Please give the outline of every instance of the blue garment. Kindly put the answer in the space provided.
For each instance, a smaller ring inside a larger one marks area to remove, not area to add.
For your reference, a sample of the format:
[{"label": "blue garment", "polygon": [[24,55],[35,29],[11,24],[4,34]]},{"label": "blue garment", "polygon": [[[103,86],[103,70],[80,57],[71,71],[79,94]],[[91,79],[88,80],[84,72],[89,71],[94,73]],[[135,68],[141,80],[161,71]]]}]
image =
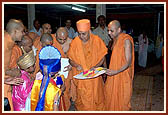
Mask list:
[{"label": "blue garment", "polygon": [[76,37],[75,31],[71,26],[69,30],[66,26],[65,28],[67,29],[68,33],[68,37],[72,39]]},{"label": "blue garment", "polygon": [[35,28],[34,26],[33,29],[28,32],[33,32],[37,34],[39,35],[37,36],[41,36],[42,32],[41,34],[42,29],[40,28],[38,32]]},{"label": "blue garment", "polygon": [[[40,87],[39,98],[35,111],[42,111],[44,110],[45,100],[45,96],[46,90],[50,81],[51,76],[50,75],[51,72],[58,72],[61,68],[61,55],[57,48],[56,48],[52,46],[46,46],[42,48],[39,54],[39,61],[40,69],[42,70],[43,76],[42,82]],[[42,67],[47,66],[47,76],[46,76],[45,76],[44,72],[44,68]],[[43,83],[45,78],[45,77],[47,77],[47,80],[45,85],[44,83]],[[42,92],[43,86],[43,84],[44,84],[44,89]],[[40,99],[41,92],[42,94],[41,98]],[[60,79],[59,81],[61,82]]]}]

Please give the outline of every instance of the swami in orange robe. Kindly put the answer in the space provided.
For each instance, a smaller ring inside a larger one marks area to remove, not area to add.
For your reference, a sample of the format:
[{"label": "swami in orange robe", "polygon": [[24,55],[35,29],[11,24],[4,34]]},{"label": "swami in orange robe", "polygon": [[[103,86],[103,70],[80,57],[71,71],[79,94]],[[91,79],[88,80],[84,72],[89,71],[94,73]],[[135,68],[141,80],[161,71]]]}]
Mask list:
[{"label": "swami in orange robe", "polygon": [[[24,26],[22,22],[18,20],[12,19],[7,23],[6,30],[8,30],[4,32],[4,74],[9,68],[9,66],[11,58],[12,49],[15,43],[15,41],[21,41],[21,37],[25,34],[23,30],[24,30]],[[4,97],[7,97],[9,101],[9,103],[11,107],[11,111],[13,111],[12,99],[11,90],[11,85],[3,84],[4,86]],[[8,78],[12,76],[4,75],[4,78]],[[15,36],[15,37],[10,36],[12,35]],[[16,38],[16,33],[17,33],[17,37]],[[11,34],[11,35],[9,34],[10,32]]]},{"label": "swami in orange robe", "polygon": [[129,39],[131,41],[132,47],[132,58],[131,65],[125,70],[117,74],[112,76],[108,76],[105,85],[105,100],[106,110],[109,111],[126,111],[130,110],[131,107],[130,102],[132,94],[132,85],[134,73],[134,49],[133,38],[127,34],[123,33],[121,33],[120,35],[119,33],[118,39],[115,44],[112,50],[112,53],[110,62],[109,69],[117,71],[118,70],[122,68],[127,63],[126,59],[125,50],[124,43],[125,45],[125,40]]},{"label": "swami in orange robe", "polygon": [[[84,71],[87,70],[88,70],[97,65],[104,57],[107,53],[107,49],[104,43],[99,37],[95,35],[90,32],[90,21],[86,19],[85,21],[85,19],[78,21],[77,24],[78,31],[82,31],[85,32],[89,31],[90,33],[90,38],[85,45],[82,40],[78,37],[77,37],[71,42],[69,51],[68,52],[68,56],[70,59],[71,60],[77,64],[81,65]],[[101,77],[96,77],[98,78],[83,80],[75,79],[73,78],[76,88],[76,95],[75,106],[77,110],[82,111],[90,111],[88,110],[95,111],[100,111],[105,109],[104,102],[103,83],[103,81]],[[75,75],[76,75],[83,71],[82,70],[78,71],[75,67],[72,67],[72,74]]]},{"label": "swami in orange robe", "polygon": [[[65,110],[66,111],[68,111],[70,107],[70,99],[71,95],[75,93],[69,94],[72,93],[68,90],[71,89],[71,85],[70,81],[72,80],[72,73],[73,72],[69,71],[67,79],[65,79],[65,85],[66,89],[65,89],[63,97],[65,101],[64,100],[65,104],[65,107],[66,105]],[[71,43],[71,39],[69,38],[67,38],[67,41],[63,44],[61,45],[56,39],[55,34],[51,34],[53,38],[53,46],[57,48],[61,54],[61,57],[64,58],[68,58],[66,54],[67,50],[68,52],[70,41]],[[72,88],[74,89],[73,86],[72,84]],[[72,92],[73,91],[75,90],[72,90]]]}]

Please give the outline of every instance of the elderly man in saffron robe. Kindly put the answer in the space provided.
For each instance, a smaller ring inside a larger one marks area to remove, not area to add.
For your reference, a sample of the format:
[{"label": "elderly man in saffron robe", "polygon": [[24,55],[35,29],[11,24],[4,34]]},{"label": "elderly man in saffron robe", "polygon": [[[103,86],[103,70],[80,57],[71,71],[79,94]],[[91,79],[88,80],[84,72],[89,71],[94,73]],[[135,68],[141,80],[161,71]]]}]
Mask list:
[{"label": "elderly man in saffron robe", "polygon": [[[90,28],[90,20],[86,19],[81,19],[83,20],[79,20],[76,24],[77,24],[78,36],[74,38],[75,39],[71,42],[69,51],[68,52],[68,56],[70,59],[70,63],[72,66],[72,71],[73,75],[76,75],[80,73],[81,72],[88,70],[92,68],[101,66],[105,58],[105,56],[107,53],[107,49],[103,41],[97,36],[91,33]],[[103,81],[101,77],[98,77],[93,79],[81,80],[73,79],[74,83],[76,87],[76,95],[75,106],[78,111],[99,111],[104,110],[104,100],[103,85]]]}]

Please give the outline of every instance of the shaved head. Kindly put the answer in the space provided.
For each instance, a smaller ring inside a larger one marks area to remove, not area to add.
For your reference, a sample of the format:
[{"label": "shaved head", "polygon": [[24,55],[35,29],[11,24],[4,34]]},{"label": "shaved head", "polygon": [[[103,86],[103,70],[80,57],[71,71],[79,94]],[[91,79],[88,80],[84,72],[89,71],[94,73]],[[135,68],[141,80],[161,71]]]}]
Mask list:
[{"label": "shaved head", "polygon": [[41,36],[40,41],[41,42],[43,47],[47,45],[52,45],[53,41],[53,39],[51,35],[47,33],[45,33]]},{"label": "shaved head", "polygon": [[7,22],[6,31],[10,34],[13,32],[11,31],[17,30],[21,28],[25,28],[24,27],[23,23],[19,20],[14,19],[10,19],[8,23]]},{"label": "shaved head", "polygon": [[122,32],[120,22],[118,20],[115,20],[111,21],[108,25],[108,33],[112,39],[117,39],[120,33]]},{"label": "shaved head", "polygon": [[24,51],[27,53],[31,51],[32,49],[33,44],[33,40],[27,35],[24,35],[21,40],[19,44],[19,45],[23,47]]},{"label": "shaved head", "polygon": [[65,29],[67,28],[62,27],[58,28],[58,29],[56,33],[56,37],[57,41],[61,44],[63,44],[67,41],[68,35],[68,31]]},{"label": "shaved head", "polygon": [[59,34],[64,35],[68,35],[68,31],[63,27],[59,27],[57,30],[56,34],[58,37]]},{"label": "shaved head", "polygon": [[110,27],[114,26],[116,29],[121,28],[120,22],[118,20],[114,20],[110,22],[108,26],[109,27]]},{"label": "shaved head", "polygon": [[28,35],[24,35],[21,40],[21,42],[24,46],[25,45],[30,42],[34,42],[33,41]]}]

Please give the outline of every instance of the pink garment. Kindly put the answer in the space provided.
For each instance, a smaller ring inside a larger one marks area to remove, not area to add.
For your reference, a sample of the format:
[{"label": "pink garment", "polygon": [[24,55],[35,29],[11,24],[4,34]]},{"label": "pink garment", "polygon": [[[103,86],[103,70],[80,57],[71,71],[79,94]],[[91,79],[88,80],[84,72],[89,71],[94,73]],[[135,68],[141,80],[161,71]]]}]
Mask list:
[{"label": "pink garment", "polygon": [[33,81],[30,81],[30,76],[29,78],[28,72],[26,72],[22,70],[21,71],[22,75],[21,76],[22,79],[23,77],[24,81],[23,85],[15,86],[13,86],[12,95],[12,99],[13,103],[14,111],[24,111],[25,109],[25,103],[28,96],[31,91],[32,85],[33,85]]}]

